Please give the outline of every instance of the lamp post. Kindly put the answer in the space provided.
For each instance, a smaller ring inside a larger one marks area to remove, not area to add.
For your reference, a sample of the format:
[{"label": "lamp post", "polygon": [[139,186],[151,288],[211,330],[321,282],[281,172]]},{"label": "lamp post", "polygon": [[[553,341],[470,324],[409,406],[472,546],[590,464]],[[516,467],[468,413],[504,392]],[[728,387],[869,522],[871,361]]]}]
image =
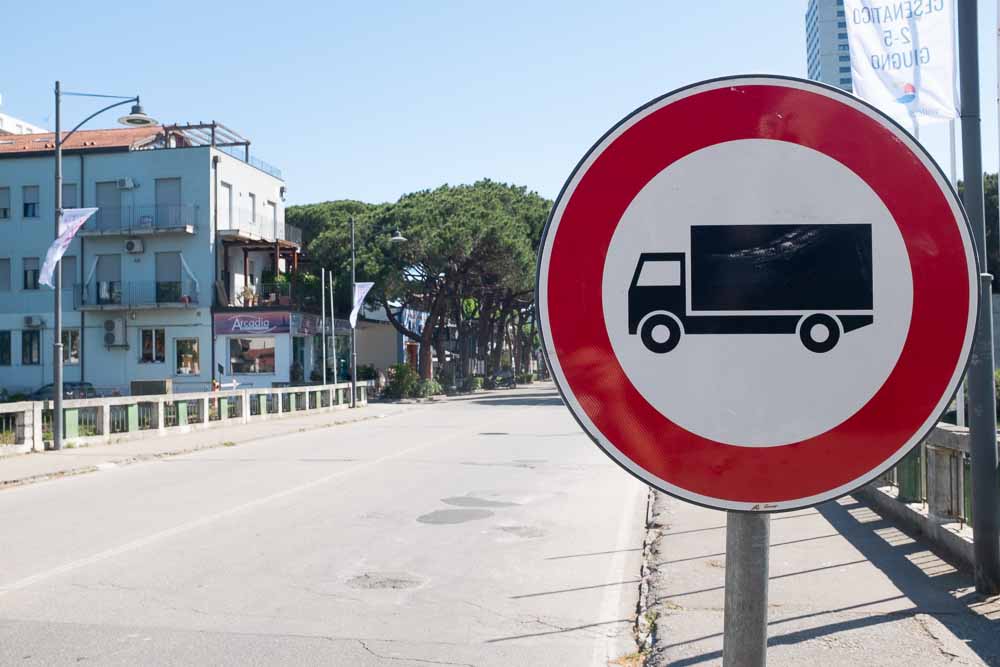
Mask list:
[{"label": "lamp post", "polygon": [[[90,120],[102,113],[116,107],[132,103],[132,112],[118,119],[121,124],[136,127],[154,125],[156,121],[144,113],[138,96],[128,97],[71,92],[62,91],[60,81],[55,81],[55,194],[54,198],[55,206],[55,238],[59,239],[62,214],[62,147],[72,134]],[[62,446],[63,361],[62,328],[62,281],[61,260],[55,266],[53,369],[53,406],[52,435],[53,449],[59,450]],[[63,136],[61,132],[61,96],[93,97],[119,100],[90,115]],[[84,189],[81,182],[80,193]]]},{"label": "lamp post", "polygon": [[[356,407],[357,383],[356,324],[352,329],[351,352],[351,408]],[[353,216],[350,216],[351,246],[351,281],[352,309],[356,307],[360,308],[360,304],[354,303],[356,292],[356,263],[355,240],[355,221]],[[407,240],[397,229],[389,240],[394,244],[405,242]]]}]

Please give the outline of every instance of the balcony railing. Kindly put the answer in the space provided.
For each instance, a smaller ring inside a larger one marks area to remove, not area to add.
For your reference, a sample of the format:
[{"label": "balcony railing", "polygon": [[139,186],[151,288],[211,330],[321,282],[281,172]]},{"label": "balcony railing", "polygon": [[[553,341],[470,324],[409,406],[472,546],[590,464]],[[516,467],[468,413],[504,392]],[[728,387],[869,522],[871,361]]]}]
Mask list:
[{"label": "balcony railing", "polygon": [[185,307],[199,303],[196,284],[188,279],[180,281],[96,281],[83,285],[76,285],[76,307],[83,309],[150,308],[159,307]]},{"label": "balcony railing", "polygon": [[285,306],[292,305],[291,290],[291,284],[287,282],[280,283],[260,283],[235,290],[231,298],[230,307],[247,308],[266,306]]},{"label": "balcony railing", "polygon": [[182,232],[193,233],[197,228],[198,207],[193,205],[154,205],[113,208],[100,208],[84,225],[80,233],[99,234],[145,234],[157,232]]},{"label": "balcony railing", "polygon": [[273,217],[262,212],[255,213],[246,209],[240,209],[233,212],[231,219],[227,220],[223,217],[219,227],[220,231],[235,231],[241,235],[270,242],[277,240],[286,240],[301,245],[302,241],[302,233],[299,228],[280,222],[276,223]]}]

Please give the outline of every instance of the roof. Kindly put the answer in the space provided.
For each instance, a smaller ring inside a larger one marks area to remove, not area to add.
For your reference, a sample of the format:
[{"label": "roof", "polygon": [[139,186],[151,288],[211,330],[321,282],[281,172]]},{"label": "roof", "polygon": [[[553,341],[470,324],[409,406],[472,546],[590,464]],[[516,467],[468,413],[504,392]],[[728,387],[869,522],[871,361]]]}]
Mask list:
[{"label": "roof", "polygon": [[[164,131],[161,126],[134,127],[92,130],[77,130],[63,145],[63,150],[129,150],[141,147],[155,140]],[[17,154],[48,153],[54,150],[55,133],[7,135],[0,136],[0,155]]]}]

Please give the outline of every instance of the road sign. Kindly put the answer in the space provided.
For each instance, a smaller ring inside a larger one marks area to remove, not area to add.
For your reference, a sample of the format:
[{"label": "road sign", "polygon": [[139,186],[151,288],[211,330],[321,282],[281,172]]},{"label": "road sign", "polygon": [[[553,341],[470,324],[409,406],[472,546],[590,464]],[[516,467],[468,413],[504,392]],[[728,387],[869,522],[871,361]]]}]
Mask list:
[{"label": "road sign", "polygon": [[951,400],[966,366],[978,310],[978,272],[969,225],[951,185],[924,149],[906,132],[873,107],[840,90],[804,80],[764,75],[715,79],[674,91],[634,111],[599,140],[579,163],[560,193],[543,235],[537,287],[543,347],[559,389],[581,426],[609,456],[643,481],[682,499],[725,510],[782,511],[813,505],[846,494],[890,468],[928,433]]}]

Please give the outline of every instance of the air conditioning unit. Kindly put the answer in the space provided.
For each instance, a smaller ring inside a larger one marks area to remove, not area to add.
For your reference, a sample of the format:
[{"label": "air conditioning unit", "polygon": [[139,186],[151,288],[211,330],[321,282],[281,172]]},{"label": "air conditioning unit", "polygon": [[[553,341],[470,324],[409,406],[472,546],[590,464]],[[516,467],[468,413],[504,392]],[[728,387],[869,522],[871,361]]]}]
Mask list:
[{"label": "air conditioning unit", "polygon": [[117,179],[117,188],[120,190],[130,190],[135,188],[135,184],[132,178],[126,177]]},{"label": "air conditioning unit", "polygon": [[112,318],[104,321],[104,344],[108,347],[127,347],[127,343],[125,337],[125,321],[121,318]]},{"label": "air conditioning unit", "polygon": [[128,239],[125,243],[125,251],[130,254],[138,254],[142,253],[144,249],[143,242],[141,239]]},{"label": "air conditioning unit", "polygon": [[23,320],[25,328],[40,328],[44,325],[44,321],[39,317],[30,315],[26,315]]}]

